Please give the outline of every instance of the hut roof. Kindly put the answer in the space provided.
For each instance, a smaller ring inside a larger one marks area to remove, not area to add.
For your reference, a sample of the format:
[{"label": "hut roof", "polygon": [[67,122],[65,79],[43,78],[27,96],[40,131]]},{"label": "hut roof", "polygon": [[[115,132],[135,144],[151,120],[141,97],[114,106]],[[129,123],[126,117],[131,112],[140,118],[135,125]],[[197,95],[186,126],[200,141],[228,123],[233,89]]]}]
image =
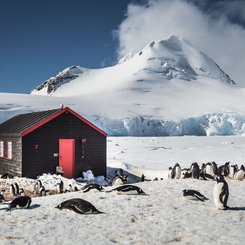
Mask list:
[{"label": "hut roof", "polygon": [[41,126],[55,118],[60,115],[66,112],[69,112],[82,121],[93,128],[100,133],[105,136],[107,136],[107,134],[96,126],[66,106],[65,108],[35,112],[22,114],[17,115],[4,122],[0,125],[0,134],[5,135],[15,135],[24,136],[28,134]]}]

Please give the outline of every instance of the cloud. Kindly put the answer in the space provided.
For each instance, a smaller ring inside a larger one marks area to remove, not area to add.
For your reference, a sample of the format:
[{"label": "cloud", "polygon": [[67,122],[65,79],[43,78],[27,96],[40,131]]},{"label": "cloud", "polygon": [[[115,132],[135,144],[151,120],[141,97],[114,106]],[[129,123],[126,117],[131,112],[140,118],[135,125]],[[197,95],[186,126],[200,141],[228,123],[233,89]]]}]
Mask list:
[{"label": "cloud", "polygon": [[245,86],[245,54],[244,50],[245,46],[244,42],[245,38],[245,29],[241,21],[244,20],[245,4],[241,4],[239,9],[239,1],[234,1],[231,5],[230,1],[217,1],[212,6],[212,1],[207,1],[205,5],[198,5],[196,0],[148,0],[147,4],[141,5],[133,4],[129,4],[126,17],[120,25],[116,33],[119,42],[118,55],[119,59],[131,52],[135,53],[144,47],[153,40],[166,39],[172,34],[182,36],[189,41],[200,50],[204,52],[208,55],[239,85]]}]

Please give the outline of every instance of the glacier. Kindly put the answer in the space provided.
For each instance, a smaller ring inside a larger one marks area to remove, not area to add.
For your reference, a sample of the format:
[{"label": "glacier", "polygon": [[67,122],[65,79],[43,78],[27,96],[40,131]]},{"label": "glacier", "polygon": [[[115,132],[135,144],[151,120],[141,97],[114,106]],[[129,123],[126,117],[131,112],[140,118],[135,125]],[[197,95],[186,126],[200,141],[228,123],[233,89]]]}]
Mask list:
[{"label": "glacier", "polygon": [[241,115],[234,113],[216,113],[212,114],[206,114],[201,116],[189,118],[177,121],[169,120],[165,121],[160,119],[148,118],[140,116],[132,118],[126,118],[121,120],[95,116],[90,118],[91,121],[106,132],[107,132],[109,136],[188,136],[216,136],[239,135],[245,135],[245,115]]}]

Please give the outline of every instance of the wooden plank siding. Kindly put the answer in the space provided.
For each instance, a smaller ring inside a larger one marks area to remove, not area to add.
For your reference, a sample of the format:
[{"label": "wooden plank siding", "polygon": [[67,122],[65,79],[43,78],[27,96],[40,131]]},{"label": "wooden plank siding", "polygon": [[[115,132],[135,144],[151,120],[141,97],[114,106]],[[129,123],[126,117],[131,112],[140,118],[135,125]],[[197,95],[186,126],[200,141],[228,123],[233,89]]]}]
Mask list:
[{"label": "wooden plank siding", "polygon": [[[22,141],[21,137],[13,136],[2,136],[1,135],[0,140],[4,142],[4,157],[2,158],[0,158],[0,173],[2,174],[6,173],[10,174],[14,176],[22,176],[22,155],[21,157],[22,149]],[[8,153],[8,142],[12,142],[12,159],[8,159],[7,155]]]},{"label": "wooden plank siding", "polygon": [[[59,163],[59,158],[54,156],[54,153],[59,153],[59,139],[75,139],[75,177],[82,176],[82,171],[92,170],[95,176],[102,175],[106,176],[106,137],[93,128],[76,117],[69,112],[65,112],[28,134],[22,138],[22,160],[23,164],[22,169],[22,175],[26,177],[34,178],[43,173],[55,173],[56,167]],[[82,139],[86,139],[84,151],[84,158],[82,157],[81,142]]]}]

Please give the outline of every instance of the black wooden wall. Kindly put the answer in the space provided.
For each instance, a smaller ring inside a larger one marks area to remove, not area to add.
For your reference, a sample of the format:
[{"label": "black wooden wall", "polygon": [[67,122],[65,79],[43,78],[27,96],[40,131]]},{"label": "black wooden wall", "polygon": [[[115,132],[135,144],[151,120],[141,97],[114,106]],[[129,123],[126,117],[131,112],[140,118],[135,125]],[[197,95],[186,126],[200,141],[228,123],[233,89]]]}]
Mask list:
[{"label": "black wooden wall", "polygon": [[[59,163],[59,158],[53,155],[59,152],[59,139],[75,139],[75,177],[82,176],[82,171],[92,170],[95,176],[101,175],[106,176],[106,137],[70,113],[69,112],[65,112],[22,138],[22,176],[33,178],[43,173],[55,173],[56,167]],[[81,140],[86,138],[86,142],[84,146],[84,155],[82,158],[82,151]]]},{"label": "black wooden wall", "polygon": [[[21,137],[17,136],[2,136],[1,135],[0,140],[4,142],[4,157],[2,158],[0,158],[0,173],[3,174],[7,173],[12,175],[15,176],[21,176],[22,174],[22,142]],[[8,152],[7,143],[9,141],[13,142],[12,143],[12,159],[8,159],[7,156],[7,150]]]}]

